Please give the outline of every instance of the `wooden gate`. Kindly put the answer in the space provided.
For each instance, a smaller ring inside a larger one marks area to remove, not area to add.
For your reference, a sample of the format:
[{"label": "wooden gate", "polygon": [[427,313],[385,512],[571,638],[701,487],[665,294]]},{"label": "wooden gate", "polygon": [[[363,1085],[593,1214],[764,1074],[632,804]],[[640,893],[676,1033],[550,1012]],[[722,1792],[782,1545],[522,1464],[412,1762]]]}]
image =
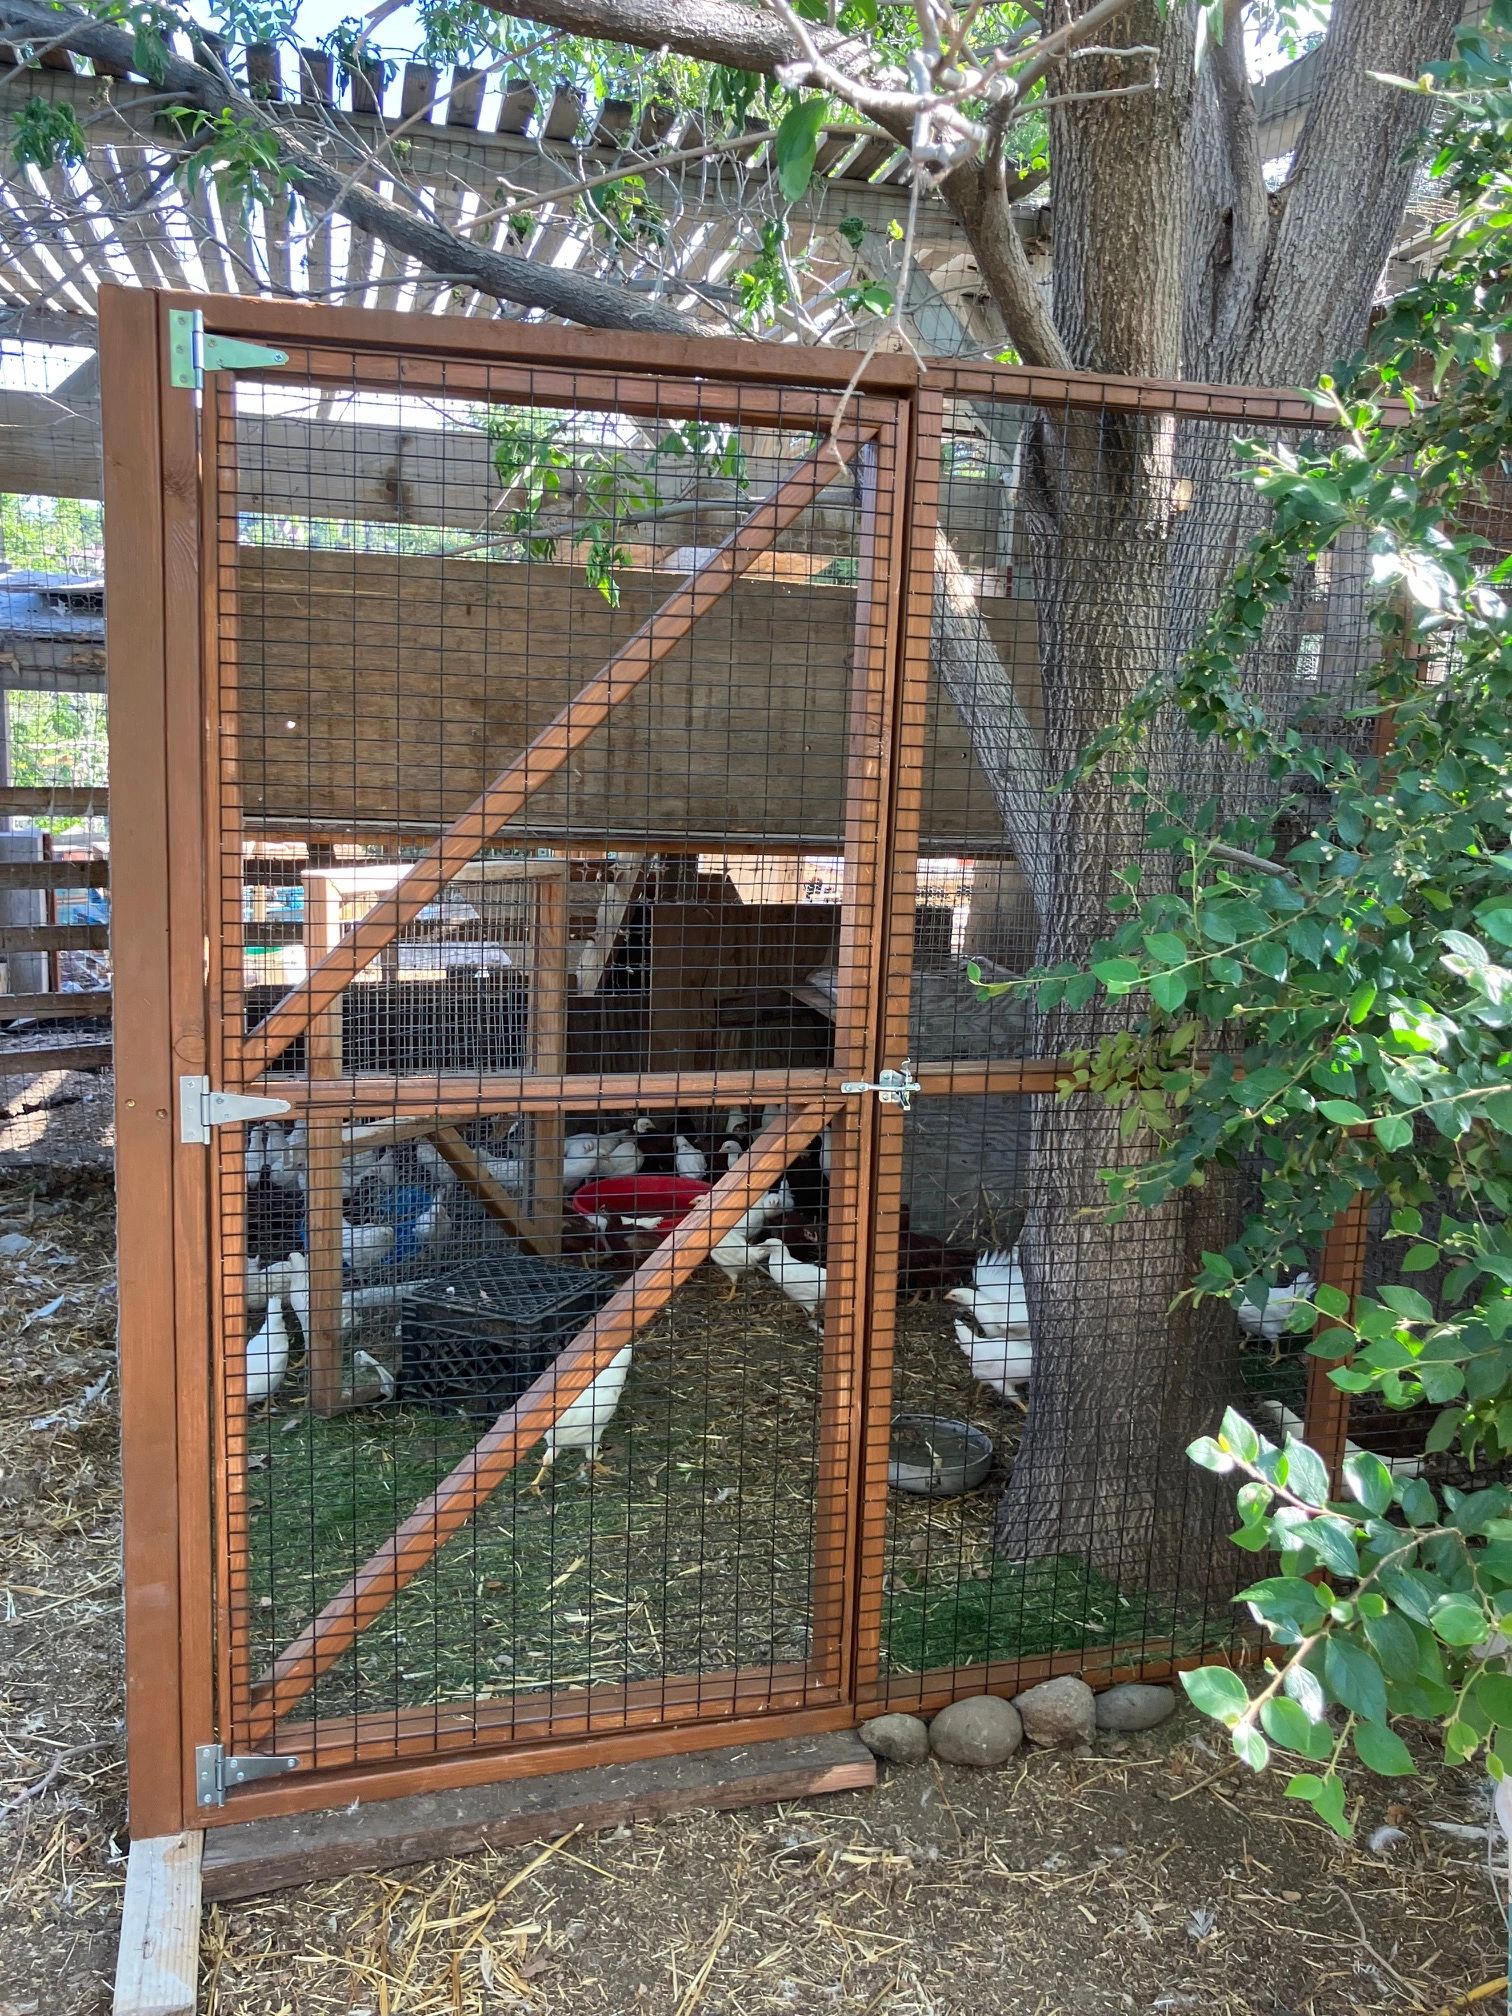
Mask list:
[{"label": "wooden gate", "polygon": [[[889,359],[848,388],[838,359],[626,342],[616,367],[574,335],[441,324],[430,346],[401,318],[115,294],[104,327],[112,545],[113,779],[127,818],[117,856],[145,866],[116,897],[123,984],[122,1223],[134,1804],[139,1827],[337,1802],[383,1766],[385,1790],[553,1766],[586,1738],[596,1757],[728,1741],[745,1729],[809,1731],[855,1719],[857,1498],[870,1258],[871,1103],[840,1087],[877,1078],[908,418]],[[834,1223],[822,1304],[761,1291],[786,1353],[771,1448],[726,1403],[757,1360],[749,1349],[714,1363],[746,1319],[699,1317],[720,1276],[704,1268],[688,1320],[673,1296],[804,1167],[821,1173]],[[658,1317],[665,1329],[627,1447],[623,1497],[578,1478],[571,1426]],[[577,532],[608,466],[650,524]],[[556,1423],[565,1447],[538,1506],[517,1471]],[[575,1212],[562,1175],[586,1151],[613,1210]],[[286,519],[243,507],[246,474],[288,476]],[[559,534],[520,502],[545,490],[570,498]],[[585,1238],[611,1241],[610,1269],[569,1270]],[[372,518],[371,463],[389,456],[390,509]],[[541,1305],[495,1318],[522,1281]],[[824,889],[801,887],[797,864],[823,858]],[[288,901],[261,901],[280,854]],[[464,1392],[447,1352],[471,1351]]]}]

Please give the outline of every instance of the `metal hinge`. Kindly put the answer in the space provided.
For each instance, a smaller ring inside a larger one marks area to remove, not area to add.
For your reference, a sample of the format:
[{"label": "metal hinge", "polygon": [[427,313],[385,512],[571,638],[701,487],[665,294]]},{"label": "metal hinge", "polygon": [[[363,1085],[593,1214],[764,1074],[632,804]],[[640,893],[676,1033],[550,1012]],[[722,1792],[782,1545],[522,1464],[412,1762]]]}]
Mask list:
[{"label": "metal hinge", "polygon": [[274,1097],[262,1097],[212,1091],[206,1075],[186,1074],[179,1078],[180,1138],[185,1143],[202,1145],[209,1142],[211,1127],[271,1118],[291,1111],[290,1101]]},{"label": "metal hinge", "polygon": [[296,1770],[300,1761],[296,1756],[259,1753],[227,1756],[221,1743],[199,1745],[196,1750],[196,1776],[197,1802],[200,1807],[219,1807],[225,1805],[227,1789]]},{"label": "metal hinge", "polygon": [[277,368],[289,363],[288,351],[205,332],[200,310],[170,310],[169,315],[169,383],[180,389],[201,390],[206,372]]},{"label": "metal hinge", "polygon": [[846,1094],[878,1093],[879,1103],[898,1106],[906,1111],[911,1109],[913,1095],[922,1090],[920,1082],[913,1078],[911,1060],[905,1059],[897,1069],[885,1069],[880,1072],[878,1081],[847,1081],[842,1083],[840,1090]]}]

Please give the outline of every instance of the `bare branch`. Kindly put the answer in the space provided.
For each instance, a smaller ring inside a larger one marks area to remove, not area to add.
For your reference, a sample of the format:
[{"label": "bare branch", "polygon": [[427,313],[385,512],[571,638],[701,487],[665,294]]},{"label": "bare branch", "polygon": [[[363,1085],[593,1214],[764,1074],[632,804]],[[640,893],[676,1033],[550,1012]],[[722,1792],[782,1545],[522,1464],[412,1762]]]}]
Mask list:
[{"label": "bare branch", "polygon": [[[351,223],[435,272],[461,273],[475,290],[518,306],[533,308],[588,326],[689,334],[695,326],[684,316],[658,302],[640,299],[622,287],[481,245],[403,209],[370,189],[354,186],[290,137],[286,128],[263,119],[304,200],[339,211]],[[0,0],[0,39],[67,49],[106,66],[129,71],[136,62],[133,36],[73,10],[40,4],[38,0]],[[261,118],[260,108],[205,67],[169,53],[159,83],[182,104],[212,112],[231,109],[249,118]]]}]

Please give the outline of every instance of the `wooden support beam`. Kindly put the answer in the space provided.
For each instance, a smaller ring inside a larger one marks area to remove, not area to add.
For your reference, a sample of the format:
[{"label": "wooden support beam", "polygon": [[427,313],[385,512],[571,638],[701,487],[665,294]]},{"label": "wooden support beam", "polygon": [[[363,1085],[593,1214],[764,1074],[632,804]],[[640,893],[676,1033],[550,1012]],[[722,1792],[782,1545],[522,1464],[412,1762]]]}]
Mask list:
[{"label": "wooden support beam", "polygon": [[851,1730],[811,1736],[790,1736],[697,1753],[654,1757],[320,1812],[217,1828],[207,1843],[203,1869],[204,1895],[218,1902],[239,1899],[366,1869],[387,1868],[560,1837],[698,1810],[725,1810],[868,1788],[876,1782],[876,1760]]},{"label": "wooden support beam", "polygon": [[483,1156],[467,1142],[455,1125],[440,1123],[434,1129],[436,1147],[458,1178],[521,1244],[537,1254],[560,1250],[560,1235],[553,1245],[528,1214],[520,1200],[511,1195],[492,1174]]},{"label": "wooden support beam", "polygon": [[69,890],[79,888],[105,888],[109,881],[109,861],[104,859],[73,861],[63,859],[45,860],[39,860],[0,863],[0,890]]},{"label": "wooden support beam", "polygon": [[455,877],[522,808],[535,790],[548,781],[692,630],[697,622],[851,462],[871,429],[842,427],[818,446],[640,628],[590,682],[413,865],[394,891],[382,898],[329,955],[249,1035],[241,1048],[243,1068],[262,1068],[308,1026]]},{"label": "wooden support beam", "polygon": [[112,1065],[113,1049],[111,1040],[103,1039],[97,1043],[49,1047],[40,1045],[24,1050],[0,1050],[0,1078],[39,1074],[43,1072],[103,1069]]},{"label": "wooden support beam", "polygon": [[[343,1157],[342,1126],[338,1115],[310,1116],[306,1138],[306,1255],[309,1272],[309,1334],[305,1339],[310,1412],[326,1417],[340,1410],[344,1401],[342,1330],[343,1231],[341,1182]],[[317,868],[306,872],[304,926],[307,963],[313,965],[339,941],[341,931],[339,894],[329,879]],[[339,1077],[342,1069],[343,1003],[339,997],[313,1020],[307,1039],[308,1075],[317,1082]]]},{"label": "wooden support beam", "polygon": [[0,815],[28,817],[58,817],[83,819],[108,817],[109,793],[105,786],[22,786],[0,785]]},{"label": "wooden support beam", "polygon": [[109,1017],[112,1009],[112,995],[109,989],[72,992],[0,994],[0,1022],[23,1017],[43,1020],[85,1017]]},{"label": "wooden support beam", "polygon": [[194,2016],[197,2003],[203,1833],[195,1832],[130,1841],[114,1989],[113,2016]]},{"label": "wooden support beam", "polygon": [[12,953],[66,951],[108,951],[110,934],[108,925],[31,925],[27,926],[0,926],[0,955]]},{"label": "wooden support beam", "polygon": [[255,1690],[246,1728],[253,1743],[269,1739],[284,1716],[345,1653],[490,1497],[498,1486],[619,1352],[653,1318],[755,1200],[765,1195],[828,1120],[831,1105],[818,1102],[782,1112],[755,1139],[745,1157],[716,1184],[496,1423],[275,1660],[270,1674]]}]

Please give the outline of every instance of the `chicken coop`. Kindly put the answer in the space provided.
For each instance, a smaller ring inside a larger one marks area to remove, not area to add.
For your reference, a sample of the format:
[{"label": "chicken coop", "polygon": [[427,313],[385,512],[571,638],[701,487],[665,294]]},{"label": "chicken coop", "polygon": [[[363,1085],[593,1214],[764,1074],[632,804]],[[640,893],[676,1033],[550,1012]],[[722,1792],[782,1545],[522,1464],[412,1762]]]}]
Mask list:
[{"label": "chicken coop", "polygon": [[[132,1822],[151,1833],[811,1731],[1072,1671],[1100,1683],[1245,1652],[1220,1562],[1230,1510],[1178,1454],[1230,1402],[1256,1395],[1339,1455],[1344,1417],[1287,1329],[1288,1306],[1208,1312],[1204,1337],[1178,1336],[1168,1227],[1070,1233],[1094,1198],[1099,1123],[1056,1093],[1056,1031],[1021,988],[986,999],[968,971],[1011,982],[1036,962],[1068,860],[1126,807],[1057,793],[1113,654],[1138,683],[1182,646],[1176,577],[1216,587],[1246,535],[1232,437],[1316,424],[1300,399],[820,352],[102,289]],[[1366,631],[1359,584],[1320,579],[1261,669],[1276,693],[1334,710],[1345,734]],[[1352,1280],[1345,1234],[1311,1268]]]}]

